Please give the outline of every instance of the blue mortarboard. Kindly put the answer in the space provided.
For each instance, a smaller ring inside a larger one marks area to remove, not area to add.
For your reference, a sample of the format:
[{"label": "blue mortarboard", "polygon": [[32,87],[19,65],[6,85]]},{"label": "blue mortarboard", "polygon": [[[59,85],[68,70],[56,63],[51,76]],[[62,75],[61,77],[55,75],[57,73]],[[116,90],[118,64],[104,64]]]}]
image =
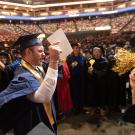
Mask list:
[{"label": "blue mortarboard", "polygon": [[21,50],[22,51],[26,49],[27,48],[34,46],[42,45],[42,41],[44,37],[45,39],[45,35],[43,34],[37,33],[35,34],[25,35],[18,38],[17,41],[12,45],[17,46],[19,46]]}]

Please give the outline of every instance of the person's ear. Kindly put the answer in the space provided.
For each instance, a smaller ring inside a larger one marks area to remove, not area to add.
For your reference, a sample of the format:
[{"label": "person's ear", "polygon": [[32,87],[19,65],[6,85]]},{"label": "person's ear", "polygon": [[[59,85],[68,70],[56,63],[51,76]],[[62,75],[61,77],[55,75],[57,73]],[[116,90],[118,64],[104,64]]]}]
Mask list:
[{"label": "person's ear", "polygon": [[32,53],[31,49],[30,48],[26,48],[25,52],[26,52],[27,55]]}]

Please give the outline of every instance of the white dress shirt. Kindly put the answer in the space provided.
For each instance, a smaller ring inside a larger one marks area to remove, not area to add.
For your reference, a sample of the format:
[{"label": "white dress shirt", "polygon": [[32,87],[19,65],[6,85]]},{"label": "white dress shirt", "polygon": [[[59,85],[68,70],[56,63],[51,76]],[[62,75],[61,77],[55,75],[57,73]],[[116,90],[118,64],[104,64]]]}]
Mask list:
[{"label": "white dress shirt", "polygon": [[51,100],[53,95],[56,88],[58,74],[58,70],[53,69],[49,67],[48,68],[45,78],[38,89],[33,93],[27,96],[27,98],[34,102],[39,103],[49,103]]}]

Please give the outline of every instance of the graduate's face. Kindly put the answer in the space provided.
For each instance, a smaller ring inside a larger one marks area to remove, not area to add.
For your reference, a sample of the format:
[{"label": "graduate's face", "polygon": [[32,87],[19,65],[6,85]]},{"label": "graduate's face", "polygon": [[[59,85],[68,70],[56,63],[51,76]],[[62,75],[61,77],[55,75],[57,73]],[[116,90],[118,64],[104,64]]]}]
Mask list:
[{"label": "graduate's face", "polygon": [[93,57],[97,59],[101,58],[102,54],[102,53],[101,49],[94,49],[93,52]]},{"label": "graduate's face", "polygon": [[3,64],[7,65],[8,63],[8,58],[5,56],[0,56],[0,60]]},{"label": "graduate's face", "polygon": [[80,52],[80,48],[76,46],[74,48],[73,46],[73,51],[74,55],[78,55]]},{"label": "graduate's face", "polygon": [[40,66],[41,65],[42,65],[43,58],[45,55],[44,51],[44,47],[42,46],[36,46],[29,48],[30,50],[31,63],[32,62],[31,64]]}]

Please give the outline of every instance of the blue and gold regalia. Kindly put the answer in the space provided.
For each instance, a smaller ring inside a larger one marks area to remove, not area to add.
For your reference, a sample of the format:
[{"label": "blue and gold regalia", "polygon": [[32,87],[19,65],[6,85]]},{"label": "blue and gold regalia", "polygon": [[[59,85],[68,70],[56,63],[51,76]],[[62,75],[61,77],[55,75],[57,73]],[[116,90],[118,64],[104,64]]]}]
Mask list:
[{"label": "blue and gold regalia", "polygon": [[[55,132],[55,130],[51,124],[50,123],[49,119],[45,110],[43,104],[39,103],[35,103],[27,99],[26,96],[36,91],[40,85],[41,84],[37,78],[28,70],[24,67],[23,66],[19,66],[16,71],[13,79],[9,85],[4,91],[0,93],[0,129],[5,132],[9,131],[10,129],[14,128],[14,131],[15,135],[24,135],[26,134],[39,123],[42,122],[46,124],[51,130]],[[54,123],[56,122],[55,115],[55,110],[53,104],[52,106],[52,112],[54,119]]]}]

